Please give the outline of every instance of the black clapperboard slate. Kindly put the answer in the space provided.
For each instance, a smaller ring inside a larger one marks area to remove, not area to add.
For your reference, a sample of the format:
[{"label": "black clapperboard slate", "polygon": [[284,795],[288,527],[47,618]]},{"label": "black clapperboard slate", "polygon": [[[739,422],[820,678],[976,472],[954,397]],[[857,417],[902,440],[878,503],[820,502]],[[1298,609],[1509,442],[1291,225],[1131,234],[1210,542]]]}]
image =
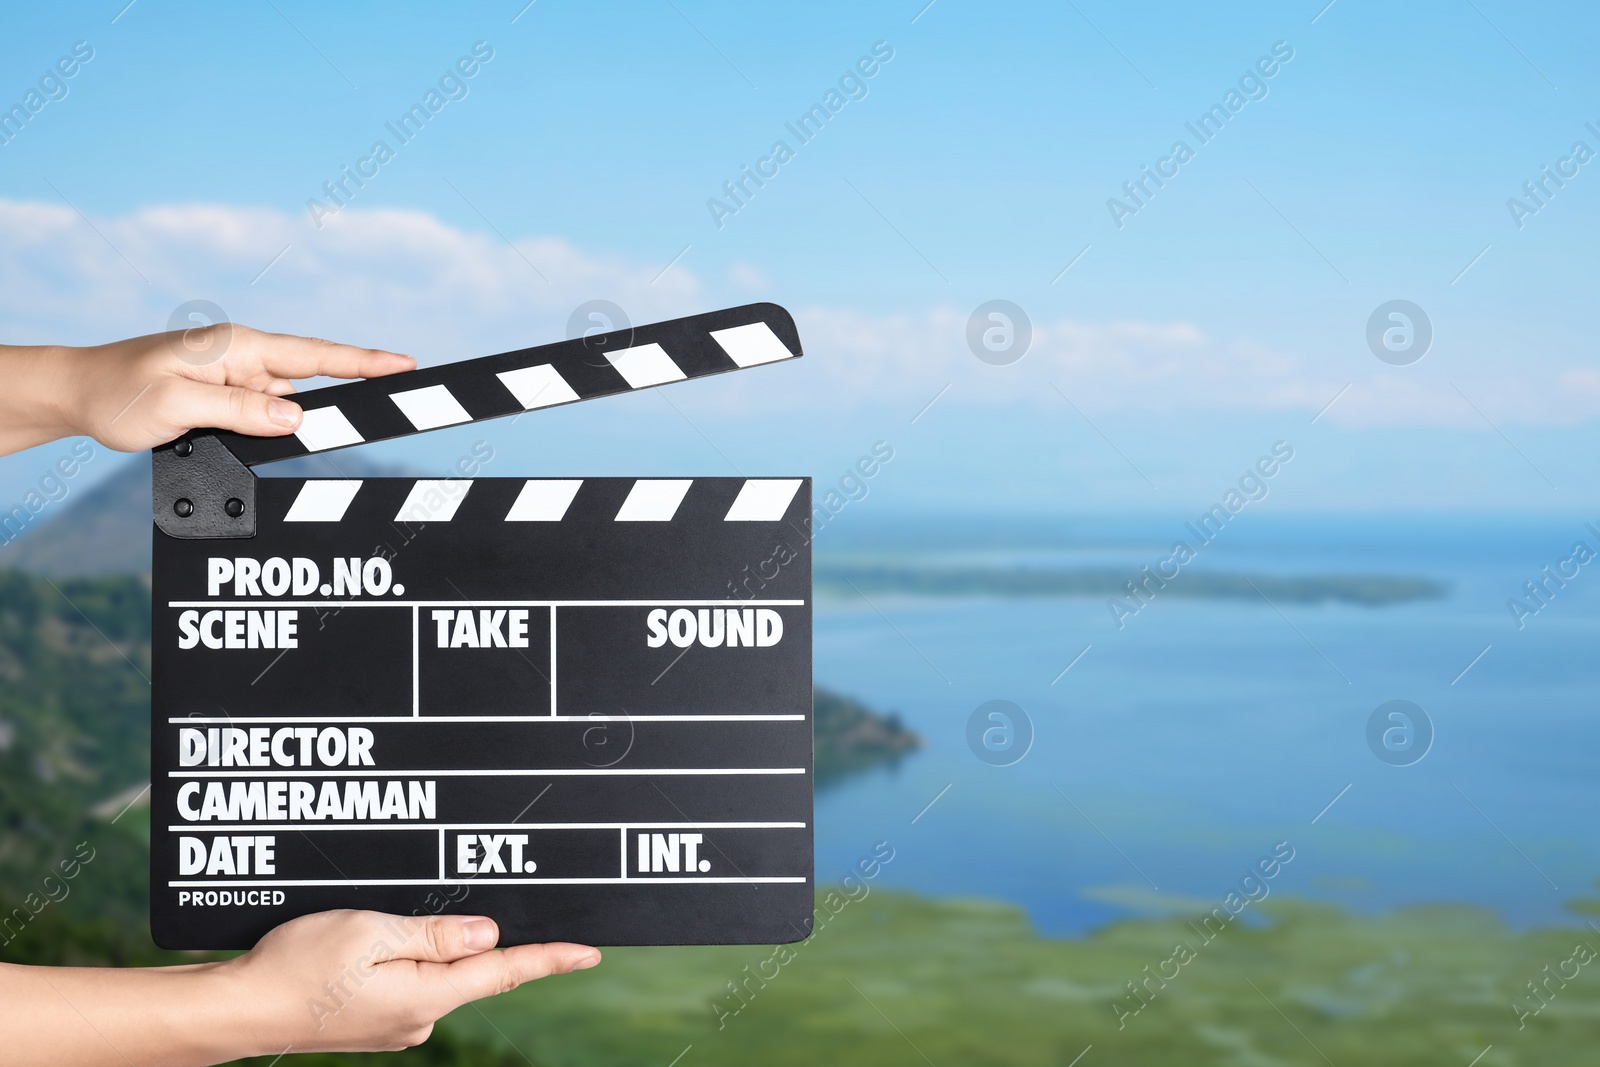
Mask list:
[{"label": "black clapperboard slate", "polygon": [[808,478],[257,478],[250,468],[277,460],[800,357],[798,331],[782,307],[757,304],[300,394],[306,417],[297,435],[273,439],[199,430],[154,451],[151,923],[155,941],[167,949],[242,949],[288,918],[339,907],[407,914],[488,914],[499,922],[503,945],[558,940],[603,945],[785,943],[809,933],[813,904],[811,483]]}]

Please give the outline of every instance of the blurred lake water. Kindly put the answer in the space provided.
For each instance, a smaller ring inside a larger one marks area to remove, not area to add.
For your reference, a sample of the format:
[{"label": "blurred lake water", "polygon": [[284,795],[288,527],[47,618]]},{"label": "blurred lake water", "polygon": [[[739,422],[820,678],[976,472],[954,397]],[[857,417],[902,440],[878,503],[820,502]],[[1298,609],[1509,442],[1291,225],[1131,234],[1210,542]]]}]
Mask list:
[{"label": "blurred lake water", "polygon": [[[1077,934],[1125,915],[1159,913],[1186,900],[1218,903],[1259,858],[1286,840],[1297,854],[1269,889],[1337,902],[1361,913],[1432,901],[1487,905],[1516,927],[1576,922],[1566,903],[1596,894],[1600,676],[1600,568],[1584,568],[1519,627],[1507,599],[1529,600],[1523,585],[1570,555],[1577,540],[1600,546],[1581,518],[1307,518],[1248,513],[1232,523],[1184,570],[1257,575],[1385,574],[1433,578],[1449,585],[1447,596],[1377,608],[1161,597],[1118,628],[1104,599],[934,598],[851,592],[819,594],[816,633],[817,682],[902,714],[929,744],[906,761],[822,794],[817,810],[818,885],[837,880],[871,842],[887,838],[898,850],[886,883],[931,894],[996,897],[1020,903],[1044,933]],[[1184,527],[1170,520],[975,521],[930,519],[854,527],[818,544],[819,560],[868,560],[908,567],[981,566],[1137,569],[1166,555]],[[1028,755],[1010,767],[987,766],[967,748],[967,718],[994,698],[1015,701],[1029,716],[1036,736]],[[1398,698],[1422,707],[1436,732],[1431,750],[1414,766],[1389,766],[1368,749],[1367,722],[1377,706]]]}]

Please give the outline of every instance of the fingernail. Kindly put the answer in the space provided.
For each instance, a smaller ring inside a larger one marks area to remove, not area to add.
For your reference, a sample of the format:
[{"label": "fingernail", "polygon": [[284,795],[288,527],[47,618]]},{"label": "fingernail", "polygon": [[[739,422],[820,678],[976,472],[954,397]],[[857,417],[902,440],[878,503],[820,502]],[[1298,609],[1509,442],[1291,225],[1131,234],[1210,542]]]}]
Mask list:
[{"label": "fingernail", "polygon": [[598,965],[601,961],[601,955],[597,952],[583,958],[572,967],[573,971],[588,969]]},{"label": "fingernail", "polygon": [[494,947],[498,939],[497,927],[492,920],[478,919],[467,922],[463,928],[463,940],[466,947],[474,951],[485,951]]},{"label": "fingernail", "polygon": [[301,416],[301,410],[298,405],[286,400],[275,398],[269,402],[269,417],[276,423],[286,426],[297,426]]}]

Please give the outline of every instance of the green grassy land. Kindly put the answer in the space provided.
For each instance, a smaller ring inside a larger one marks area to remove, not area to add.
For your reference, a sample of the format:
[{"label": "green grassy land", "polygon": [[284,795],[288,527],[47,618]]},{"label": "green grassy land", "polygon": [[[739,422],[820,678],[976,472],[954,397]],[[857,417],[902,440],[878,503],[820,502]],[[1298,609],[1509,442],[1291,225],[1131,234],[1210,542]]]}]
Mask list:
[{"label": "green grassy land", "polygon": [[[1065,1065],[1092,1043],[1084,1062],[1152,1065],[1383,1064],[1465,1066],[1492,1044],[1478,1066],[1592,1064],[1600,1060],[1600,959],[1582,967],[1564,989],[1553,979],[1549,1004],[1520,1030],[1511,1002],[1536,1003],[1523,984],[1568,961],[1579,940],[1600,948],[1600,934],[1588,929],[1510,933],[1489,913],[1465,907],[1410,908],[1379,918],[1351,916],[1336,908],[1274,898],[1254,907],[1269,921],[1250,928],[1234,922],[1206,944],[1182,918],[1122,922],[1077,941],[1039,938],[1016,908],[983,901],[935,901],[879,890],[846,907],[783,967],[761,966],[771,948],[610,950],[599,969],[538,983],[452,1015],[445,1025],[497,1047],[514,1047],[539,1066],[665,1064],[691,1043],[683,1065],[856,1063],[880,1065]],[[1137,1005],[1125,986],[1171,957],[1180,940],[1196,955],[1120,1028],[1111,1001]],[[776,977],[750,981],[747,1005],[719,1025],[710,1004],[737,1005],[724,984],[753,974]]]}]

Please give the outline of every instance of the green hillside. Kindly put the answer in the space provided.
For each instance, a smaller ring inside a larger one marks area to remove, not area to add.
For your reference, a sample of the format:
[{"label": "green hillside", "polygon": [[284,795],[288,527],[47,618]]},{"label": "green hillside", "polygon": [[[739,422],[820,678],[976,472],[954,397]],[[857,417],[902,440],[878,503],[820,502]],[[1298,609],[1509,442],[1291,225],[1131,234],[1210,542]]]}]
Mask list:
[{"label": "green hillside", "polygon": [[[12,962],[131,962],[158,958],[146,931],[148,845],[140,810],[125,816],[104,806],[108,800],[138,789],[148,778],[149,595],[142,582],[133,578],[49,581],[0,572],[0,825],[0,905],[12,922],[0,958]],[[77,875],[64,879],[63,862]]]}]

